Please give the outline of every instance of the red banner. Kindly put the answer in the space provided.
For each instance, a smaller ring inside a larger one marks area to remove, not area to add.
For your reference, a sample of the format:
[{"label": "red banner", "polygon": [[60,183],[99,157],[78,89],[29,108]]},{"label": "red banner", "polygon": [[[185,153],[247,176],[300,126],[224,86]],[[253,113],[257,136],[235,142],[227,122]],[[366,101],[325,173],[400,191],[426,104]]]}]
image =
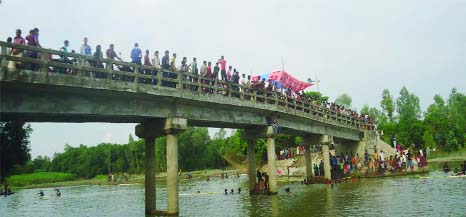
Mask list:
[{"label": "red banner", "polygon": [[274,81],[281,82],[284,87],[288,88],[294,92],[301,91],[313,85],[312,83],[303,82],[298,80],[290,75],[286,72],[282,70],[280,70],[272,73],[269,78],[269,81]]}]

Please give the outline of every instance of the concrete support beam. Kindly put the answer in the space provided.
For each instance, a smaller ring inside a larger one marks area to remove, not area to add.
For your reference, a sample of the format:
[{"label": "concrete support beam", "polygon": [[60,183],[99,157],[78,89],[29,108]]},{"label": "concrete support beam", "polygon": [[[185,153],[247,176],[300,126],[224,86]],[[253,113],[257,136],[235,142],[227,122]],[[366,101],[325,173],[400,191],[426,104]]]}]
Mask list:
[{"label": "concrete support beam", "polygon": [[313,169],[312,165],[311,154],[310,148],[310,144],[304,146],[305,148],[305,155],[306,171],[306,177],[310,177],[313,176],[312,169]]},{"label": "concrete support beam", "polygon": [[178,118],[167,118],[165,122],[164,131],[167,135],[166,134],[167,142],[167,215],[178,215],[179,213],[178,183],[178,143],[177,138],[175,134],[183,132],[187,129],[187,120]]},{"label": "concrete support beam", "polygon": [[272,194],[277,194],[278,192],[277,181],[276,176],[275,155],[275,135],[271,126],[270,125],[267,129],[267,147],[268,165],[269,185],[269,193]]},{"label": "concrete support beam", "polygon": [[156,195],[155,172],[156,165],[155,160],[155,137],[144,137],[145,143],[145,210],[146,214],[149,214],[156,210]]},{"label": "concrete support beam", "polygon": [[310,146],[319,144],[319,143],[321,139],[321,135],[317,134],[311,134],[309,135],[305,135],[302,137],[301,144],[302,145],[305,147],[305,152],[306,172],[306,177],[310,177],[313,176],[313,171],[312,163]]},{"label": "concrete support beam", "polygon": [[[145,173],[145,209],[147,214],[179,215],[178,184],[178,142],[175,134],[183,132],[187,129],[187,120],[179,118],[168,118],[166,119],[159,119],[149,120],[137,125],[135,130],[138,137],[145,139],[146,156],[145,161],[146,168]],[[155,195],[156,191],[155,186],[155,138],[167,135],[167,212],[157,211],[156,208]]]},{"label": "concrete support beam", "polygon": [[322,135],[321,139],[323,155],[324,169],[324,174],[326,179],[331,180],[331,172],[330,163],[329,148],[329,144],[333,142],[333,137],[332,137],[328,135]]},{"label": "concrete support beam", "polygon": [[166,139],[167,143],[167,214],[175,215],[179,213],[178,196],[178,146],[177,137],[172,134],[168,134]]},{"label": "concrete support beam", "polygon": [[256,166],[255,157],[254,140],[247,140],[248,146],[247,150],[248,166],[249,187],[249,190],[250,194],[254,194],[256,186]]}]

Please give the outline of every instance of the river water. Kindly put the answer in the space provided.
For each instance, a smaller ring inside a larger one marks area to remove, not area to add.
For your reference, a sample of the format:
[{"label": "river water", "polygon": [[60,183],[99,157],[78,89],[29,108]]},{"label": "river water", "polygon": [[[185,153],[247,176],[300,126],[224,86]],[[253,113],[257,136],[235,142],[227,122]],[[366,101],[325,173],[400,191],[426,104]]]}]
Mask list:
[{"label": "river water", "polygon": [[[221,180],[212,180],[208,182],[204,180],[180,181],[180,216],[204,216],[208,217],[227,216],[376,216],[466,216],[466,178],[454,178],[440,171],[427,174],[401,177],[370,179],[364,179],[356,183],[341,183],[333,187],[326,185],[302,185],[297,181],[293,182],[279,181],[279,194],[271,196],[264,195],[250,196],[247,192],[247,176],[243,175],[239,178],[232,178]],[[39,189],[20,190],[10,197],[0,197],[0,217],[21,216],[47,217],[54,216],[144,216],[144,190],[143,185],[134,185],[60,187],[62,197],[52,196],[53,188],[42,189],[45,193],[43,199],[35,196]],[[164,182],[159,182],[157,186],[157,208],[162,210],[166,209],[166,190]],[[234,194],[224,195],[224,188],[236,190]],[[284,193],[286,186],[291,188],[291,194]],[[238,188],[242,188],[241,194],[236,193]]]}]

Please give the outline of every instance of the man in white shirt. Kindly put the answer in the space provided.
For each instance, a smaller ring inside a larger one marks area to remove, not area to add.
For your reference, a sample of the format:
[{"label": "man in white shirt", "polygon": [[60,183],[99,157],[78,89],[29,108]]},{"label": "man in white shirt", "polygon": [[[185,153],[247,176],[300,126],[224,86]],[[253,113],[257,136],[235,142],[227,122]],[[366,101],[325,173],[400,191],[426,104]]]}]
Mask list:
[{"label": "man in white shirt", "polygon": [[240,79],[241,90],[239,91],[243,92],[243,87],[241,86],[246,86],[247,84],[247,80],[244,73],[243,75],[242,73],[242,77]]},{"label": "man in white shirt", "polygon": [[154,58],[152,60],[152,64],[155,68],[160,69],[161,65],[160,66],[159,51],[155,51],[154,54]]},{"label": "man in white shirt", "polygon": [[[92,49],[90,45],[88,45],[88,38],[86,37],[83,39],[84,43],[81,47],[80,50],[80,54],[82,55],[91,56],[92,54]],[[90,65],[88,61],[83,59],[81,63],[79,64],[83,64],[81,65],[85,66],[89,67]]]}]

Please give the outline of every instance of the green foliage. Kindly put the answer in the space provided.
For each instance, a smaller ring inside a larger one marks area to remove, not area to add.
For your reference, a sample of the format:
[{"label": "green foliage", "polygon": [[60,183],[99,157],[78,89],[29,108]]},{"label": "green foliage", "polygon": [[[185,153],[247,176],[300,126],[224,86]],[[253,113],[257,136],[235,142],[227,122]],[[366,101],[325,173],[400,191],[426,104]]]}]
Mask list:
[{"label": "green foliage", "polygon": [[28,138],[32,130],[29,125],[21,122],[1,122],[0,125],[0,183],[3,183],[6,177],[10,175],[15,165],[22,165],[26,163],[30,158],[29,150],[30,151]]},{"label": "green foliage", "polygon": [[329,97],[327,96],[322,95],[322,93],[321,92],[313,91],[308,91],[310,92],[305,92],[306,97],[307,97],[312,101],[314,101],[318,103],[318,104],[322,104],[320,103],[324,102],[328,101]]},{"label": "green foliage", "polygon": [[394,121],[394,117],[395,105],[393,98],[390,93],[388,89],[384,89],[382,93],[382,99],[380,103],[380,106],[382,110],[382,112],[388,119],[388,121],[392,122]]},{"label": "green foliage", "polygon": [[[423,148],[427,147],[440,149],[447,152],[456,150],[462,146],[464,147],[466,142],[466,96],[455,89],[453,89],[447,101],[438,95],[434,96],[434,101],[428,108],[424,115],[424,120],[421,119],[421,115],[418,97],[411,93],[404,87],[403,87],[396,101],[396,108],[398,115],[397,117],[390,117],[391,108],[394,107],[388,90],[383,90],[381,106],[383,113],[377,117],[377,114],[369,112],[369,106],[364,106],[361,112],[369,114],[379,120],[379,129],[384,132],[384,140],[388,142],[391,134],[395,135],[397,142],[405,146],[409,146],[414,143],[418,148]],[[382,119],[386,114],[389,121]]]},{"label": "green foliage", "polygon": [[76,176],[70,173],[50,172],[37,172],[37,173],[14,175],[8,178],[7,177],[7,181],[10,185],[19,187],[28,185],[46,183],[60,182],[72,180],[76,178]]},{"label": "green foliage", "polygon": [[436,143],[434,137],[431,132],[432,131],[426,130],[425,130],[422,138],[425,144],[425,147],[432,149],[436,147]]},{"label": "green foliage", "polygon": [[348,94],[344,93],[342,94],[336,98],[335,103],[336,104],[342,106],[346,108],[350,108],[352,103],[352,99]]}]

